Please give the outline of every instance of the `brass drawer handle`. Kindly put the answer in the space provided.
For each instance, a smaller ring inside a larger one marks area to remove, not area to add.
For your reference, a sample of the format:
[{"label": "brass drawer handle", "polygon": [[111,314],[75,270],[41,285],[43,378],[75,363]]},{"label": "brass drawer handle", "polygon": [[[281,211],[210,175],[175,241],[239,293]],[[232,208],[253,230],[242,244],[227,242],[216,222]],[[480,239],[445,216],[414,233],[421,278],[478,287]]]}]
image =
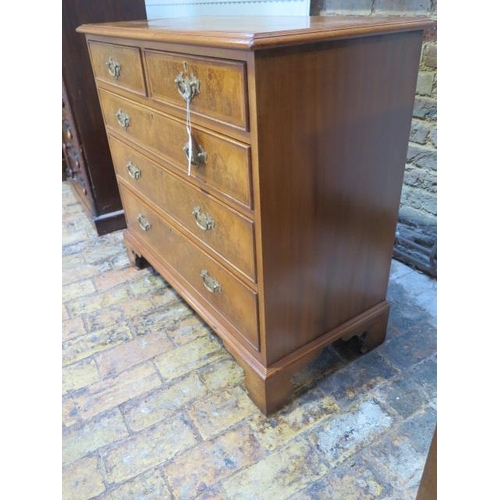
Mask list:
[{"label": "brass drawer handle", "polygon": [[130,161],[129,161],[126,166],[129,175],[132,179],[137,180],[140,178],[141,174],[141,170],[135,165]]},{"label": "brass drawer handle", "polygon": [[196,95],[200,92],[200,83],[196,76],[194,76],[192,72],[188,76],[188,69],[187,64],[185,61],[183,64],[183,69],[177,76],[174,81],[176,84],[179,92],[185,101],[189,103],[193,98]]},{"label": "brass drawer handle", "polygon": [[212,293],[219,293],[223,290],[221,286],[214,278],[210,276],[207,270],[202,270],[200,275],[207,290]]},{"label": "brass drawer handle", "polygon": [[71,128],[71,124],[66,120],[63,121],[64,125],[66,138],[69,140],[71,140],[73,136],[72,133]]},{"label": "brass drawer handle", "polygon": [[[205,150],[195,141],[194,137],[192,137],[192,145],[191,160],[191,164],[197,167],[201,167],[201,165],[207,163],[207,154]],[[189,154],[189,142],[183,146],[183,150],[186,154],[186,158],[189,160],[190,155]]]},{"label": "brass drawer handle", "polygon": [[151,225],[147,218],[141,214],[140,213],[137,217],[138,222],[140,227],[143,231],[148,231],[151,229]]},{"label": "brass drawer handle", "polygon": [[119,62],[111,56],[110,56],[105,64],[107,65],[108,71],[113,78],[118,79],[120,76],[121,67]]},{"label": "brass drawer handle", "polygon": [[129,115],[125,112],[124,112],[120,109],[116,112],[115,116],[120,126],[127,130],[131,123],[131,121]]},{"label": "brass drawer handle", "polygon": [[200,207],[194,207],[192,214],[194,216],[196,224],[204,231],[207,231],[215,228],[215,222],[210,215],[206,214],[201,211]]}]

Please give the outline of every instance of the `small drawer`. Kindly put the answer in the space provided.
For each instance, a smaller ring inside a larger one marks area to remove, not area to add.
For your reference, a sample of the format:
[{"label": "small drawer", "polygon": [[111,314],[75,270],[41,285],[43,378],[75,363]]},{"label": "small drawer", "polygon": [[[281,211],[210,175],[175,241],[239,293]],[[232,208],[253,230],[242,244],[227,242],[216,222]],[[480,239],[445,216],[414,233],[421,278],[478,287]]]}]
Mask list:
[{"label": "small drawer", "polygon": [[233,211],[199,189],[180,179],[122,142],[109,135],[109,144],[116,172],[123,182],[133,187],[173,218],[203,244],[207,246],[239,271],[255,282],[254,231],[253,222]]},{"label": "small drawer", "polygon": [[89,49],[95,78],[125,89],[130,90],[145,96],[145,86],[140,53],[139,49],[135,47],[124,46],[95,42],[89,42]]},{"label": "small drawer", "polygon": [[186,99],[190,99],[190,108],[191,112],[247,130],[246,79],[245,63],[218,59],[187,56],[173,53],[148,50],[144,51],[146,74],[148,79],[151,97],[156,100],[186,109]]},{"label": "small drawer", "polygon": [[173,271],[182,278],[197,295],[202,297],[209,306],[211,315],[222,316],[234,329],[239,334],[257,350],[260,348],[259,343],[257,303],[257,294],[232,277],[221,265],[200,250],[166,222],[159,214],[144,203],[130,191],[124,184],[120,183],[120,190],[126,218],[128,230],[148,247],[155,251]]},{"label": "small drawer", "polygon": [[[185,176],[188,171],[188,160],[186,150],[188,138],[184,123],[101,89],[99,93],[105,123],[109,127],[148,150],[154,152],[182,171]],[[198,180],[220,193],[237,201],[247,207],[251,208],[250,173],[250,147],[231,139],[206,131],[193,128],[192,133],[196,146],[192,159],[191,175]]]}]

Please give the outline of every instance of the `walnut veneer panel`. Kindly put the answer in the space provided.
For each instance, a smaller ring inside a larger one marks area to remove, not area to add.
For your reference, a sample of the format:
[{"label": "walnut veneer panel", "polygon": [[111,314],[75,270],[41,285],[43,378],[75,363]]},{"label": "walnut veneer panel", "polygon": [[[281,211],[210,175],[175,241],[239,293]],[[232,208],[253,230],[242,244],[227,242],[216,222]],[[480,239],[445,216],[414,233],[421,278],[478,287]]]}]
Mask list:
[{"label": "walnut veneer panel", "polygon": [[[139,144],[161,156],[187,173],[187,160],[184,148],[187,142],[186,125],[179,120],[104,90],[99,91],[105,124],[116,132],[123,135],[126,139]],[[206,153],[206,160],[201,166],[192,168],[192,175],[204,182],[214,189],[246,206],[251,206],[249,152],[249,146],[212,132],[193,127],[193,136],[198,144]],[[118,112],[127,117],[129,124],[126,128],[121,124],[117,117]]]},{"label": "walnut veneer panel", "polygon": [[96,78],[103,80],[113,85],[134,91],[140,94],[145,94],[145,83],[141,65],[141,61],[139,49],[135,47],[129,47],[111,44],[106,44],[94,42],[89,44],[89,49]]},{"label": "walnut veneer panel", "polygon": [[[142,241],[154,251],[161,252],[162,259],[186,281],[188,285],[207,301],[215,311],[226,319],[233,327],[235,331],[251,344],[254,349],[259,349],[259,342],[256,293],[235,279],[219,264],[192,244],[169,224],[165,220],[159,213],[145,203],[121,183],[120,188],[126,216],[128,229],[137,238]],[[168,247],[168,253],[161,250]]]},{"label": "walnut veneer panel", "polygon": [[247,125],[246,94],[246,82],[245,67],[243,63],[210,58],[195,58],[177,54],[147,50],[145,54],[146,72],[148,76],[151,95],[153,99],[170,103],[185,108],[185,102],[173,83],[178,74],[184,72],[184,65],[188,73],[192,73],[198,78],[200,87],[199,96],[192,101],[191,109],[193,113],[203,114],[210,118],[222,121],[246,129]]},{"label": "walnut veneer panel", "polygon": [[138,191],[144,196],[190,232],[201,244],[214,251],[232,267],[254,281],[256,280],[253,222],[227,207],[219,201],[174,175],[135,150],[115,138],[109,136],[110,147],[117,174],[123,183]]},{"label": "walnut veneer panel", "polygon": [[[285,405],[292,393],[291,377],[334,341],[359,335],[365,352],[384,341],[389,312],[386,294],[411,121],[423,30],[432,23],[422,18],[335,18],[194,18],[84,26],[89,42],[122,43],[139,50],[147,94],[142,97],[126,89],[112,92],[113,86],[96,79],[128,222],[125,239],[131,261],[140,266],[149,261],[210,324],[245,371],[247,391],[266,415]],[[193,116],[192,136],[201,149],[189,176],[185,151],[187,105],[180,93],[184,94]]]}]

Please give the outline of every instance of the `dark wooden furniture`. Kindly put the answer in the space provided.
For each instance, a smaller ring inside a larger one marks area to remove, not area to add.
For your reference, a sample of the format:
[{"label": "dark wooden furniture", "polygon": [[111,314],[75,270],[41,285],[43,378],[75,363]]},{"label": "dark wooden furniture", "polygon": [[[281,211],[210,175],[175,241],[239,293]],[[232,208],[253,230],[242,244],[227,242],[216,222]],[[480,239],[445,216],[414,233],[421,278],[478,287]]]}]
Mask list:
[{"label": "dark wooden furniture", "polygon": [[142,19],[146,19],[144,0],[63,0],[62,5],[62,145],[65,162],[65,176],[96,227],[98,234],[103,234],[126,227],[125,220],[106,136],[87,48],[84,38],[76,32],[76,28],[83,23]]},{"label": "dark wooden furniture", "polygon": [[[424,18],[347,18],[337,17],[227,18],[192,18],[82,26],[78,30],[86,35],[127,221],[125,240],[131,259],[137,266],[149,261],[217,333],[246,372],[246,386],[255,404],[268,415],[288,401],[292,391],[291,376],[315,358],[325,346],[339,339],[361,336],[368,350],[384,341],[389,310],[386,293],[409,134],[423,30],[430,22]],[[189,146],[188,107],[193,141]]]}]

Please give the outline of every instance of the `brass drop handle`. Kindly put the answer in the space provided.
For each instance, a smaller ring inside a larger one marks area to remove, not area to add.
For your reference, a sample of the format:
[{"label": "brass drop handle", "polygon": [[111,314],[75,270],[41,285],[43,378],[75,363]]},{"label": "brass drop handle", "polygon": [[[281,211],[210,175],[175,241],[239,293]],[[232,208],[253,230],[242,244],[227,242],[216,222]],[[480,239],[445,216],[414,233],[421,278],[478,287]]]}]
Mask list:
[{"label": "brass drop handle", "polygon": [[131,123],[131,121],[129,115],[125,112],[120,109],[116,112],[115,116],[120,126],[127,130]]},{"label": "brass drop handle", "polygon": [[[206,151],[195,141],[194,137],[192,137],[191,164],[199,168],[202,164],[206,164],[208,156]],[[189,142],[183,146],[183,150],[185,153],[187,159],[189,160],[190,155],[189,146]]]},{"label": "brass drop handle", "polygon": [[108,59],[105,63],[109,73],[113,78],[118,79],[120,76],[121,67],[119,62],[111,56],[110,55]]},{"label": "brass drop handle", "polygon": [[219,293],[223,290],[221,286],[214,278],[210,276],[207,270],[202,270],[200,275],[207,290],[212,293]]},{"label": "brass drop handle", "polygon": [[137,180],[140,178],[141,174],[141,170],[135,165],[130,161],[129,161],[126,166],[128,174],[132,179]]},{"label": "brass drop handle", "polygon": [[148,231],[151,229],[151,225],[147,218],[141,214],[140,213],[137,217],[138,222],[140,227],[143,231]]},{"label": "brass drop handle", "polygon": [[207,213],[202,212],[200,207],[194,207],[192,214],[198,227],[200,227],[203,231],[207,231],[215,228],[215,222],[210,215],[206,214]]},{"label": "brass drop handle", "polygon": [[177,76],[174,81],[177,86],[179,92],[185,101],[189,103],[200,91],[200,83],[196,76],[194,76],[192,72],[189,76],[188,71],[188,67],[186,61],[183,64],[183,69]]}]

